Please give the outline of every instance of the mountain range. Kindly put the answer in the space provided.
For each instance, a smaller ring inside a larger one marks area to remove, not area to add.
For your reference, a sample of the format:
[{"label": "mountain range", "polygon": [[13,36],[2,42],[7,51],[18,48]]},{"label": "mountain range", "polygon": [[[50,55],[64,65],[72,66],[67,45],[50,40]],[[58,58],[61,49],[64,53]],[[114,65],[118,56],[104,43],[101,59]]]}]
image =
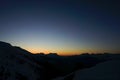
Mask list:
[{"label": "mountain range", "polygon": [[45,54],[41,53],[37,54],[33,54],[19,47],[13,46],[11,44],[4,42],[0,41],[0,80],[120,80],[120,54],[104,53],[106,54],[85,54],[70,56],[60,56],[55,53]]}]

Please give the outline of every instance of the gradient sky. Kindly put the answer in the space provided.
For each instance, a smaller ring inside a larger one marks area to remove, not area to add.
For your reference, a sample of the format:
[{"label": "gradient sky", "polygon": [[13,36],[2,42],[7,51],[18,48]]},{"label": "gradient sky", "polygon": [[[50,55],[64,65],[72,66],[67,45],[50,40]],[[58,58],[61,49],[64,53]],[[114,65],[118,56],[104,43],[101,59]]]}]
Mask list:
[{"label": "gradient sky", "polygon": [[37,53],[42,52],[47,53],[51,52],[55,52],[63,55],[72,54],[78,54],[86,52],[95,52],[93,53],[100,52],[113,52],[115,53],[120,52],[120,7],[119,5],[120,3],[114,0],[85,0],[81,1],[77,0],[29,0],[0,0],[0,40],[3,41],[8,42],[15,46],[19,46],[33,53]]}]

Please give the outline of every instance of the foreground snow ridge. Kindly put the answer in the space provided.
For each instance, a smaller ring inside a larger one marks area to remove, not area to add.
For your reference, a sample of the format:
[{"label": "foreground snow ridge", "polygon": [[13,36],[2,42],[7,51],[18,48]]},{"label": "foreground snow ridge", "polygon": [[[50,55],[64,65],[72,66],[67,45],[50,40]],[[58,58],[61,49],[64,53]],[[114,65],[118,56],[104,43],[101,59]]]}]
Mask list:
[{"label": "foreground snow ridge", "polygon": [[64,77],[61,77],[53,80],[66,80],[71,76],[73,76],[72,79],[69,80],[120,80],[120,60],[110,60],[112,61],[108,61],[98,64],[95,66],[91,68],[80,70],[77,71],[71,74]]},{"label": "foreground snow ridge", "polygon": [[94,67],[90,68],[91,69],[80,70],[75,73],[75,76],[73,80],[120,80],[120,60],[111,60],[113,61],[109,61],[102,63],[99,64]]}]

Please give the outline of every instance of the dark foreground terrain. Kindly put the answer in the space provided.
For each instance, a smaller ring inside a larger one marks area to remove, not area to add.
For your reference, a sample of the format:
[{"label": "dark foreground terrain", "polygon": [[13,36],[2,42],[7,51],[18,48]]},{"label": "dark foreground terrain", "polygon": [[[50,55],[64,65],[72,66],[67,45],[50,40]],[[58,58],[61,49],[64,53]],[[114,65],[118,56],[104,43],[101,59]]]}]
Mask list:
[{"label": "dark foreground terrain", "polygon": [[8,43],[2,42],[0,42],[0,80],[120,80],[120,54],[111,54],[107,53],[103,54],[85,54],[73,56],[58,56],[57,54],[53,53],[51,53],[47,55],[41,53],[39,54],[33,54],[19,47],[13,46]]}]

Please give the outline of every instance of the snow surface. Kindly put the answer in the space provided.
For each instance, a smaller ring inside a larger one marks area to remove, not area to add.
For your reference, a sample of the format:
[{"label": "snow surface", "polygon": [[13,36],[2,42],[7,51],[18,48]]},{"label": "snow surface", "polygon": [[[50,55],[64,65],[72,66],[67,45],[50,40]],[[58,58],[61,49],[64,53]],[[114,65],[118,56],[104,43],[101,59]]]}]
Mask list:
[{"label": "snow surface", "polygon": [[75,72],[75,75],[73,80],[120,80],[120,60],[114,60],[110,61],[107,61],[99,64],[94,67],[83,70],[78,70],[80,71]]},{"label": "snow surface", "polygon": [[[64,77],[60,77],[52,80],[69,80],[67,79],[72,80],[120,80],[120,60],[109,60],[111,61],[107,61],[96,65],[96,66],[89,68],[81,70],[79,70]],[[69,77],[72,75],[74,77]]]}]

